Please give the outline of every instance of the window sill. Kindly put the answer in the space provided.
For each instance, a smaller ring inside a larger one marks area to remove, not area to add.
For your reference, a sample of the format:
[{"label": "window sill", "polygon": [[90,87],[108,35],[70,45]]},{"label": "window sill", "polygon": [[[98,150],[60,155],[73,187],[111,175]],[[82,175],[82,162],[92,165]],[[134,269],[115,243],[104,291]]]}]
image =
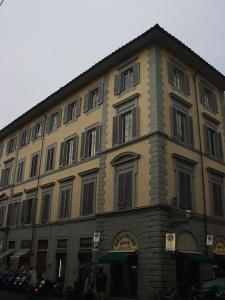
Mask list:
[{"label": "window sill", "polygon": [[[78,121],[78,117],[76,117],[71,120],[65,123],[64,122],[65,127],[66,127],[75,122]],[[58,129],[58,128],[57,127],[57,129]]]},{"label": "window sill", "polygon": [[172,89],[173,91],[178,93],[183,96],[187,97],[191,95],[190,94],[186,94],[183,90],[180,90],[173,85],[171,84]]},{"label": "window sill", "polygon": [[101,105],[102,104],[98,104],[97,106],[91,109],[90,109],[86,112],[85,113],[87,116],[93,112],[94,112],[100,109]]},{"label": "window sill", "polygon": [[115,95],[114,93],[114,96],[118,96],[120,98],[127,94],[128,93],[136,90],[137,89],[136,85],[134,86],[133,86],[128,89],[123,91],[118,94]]}]

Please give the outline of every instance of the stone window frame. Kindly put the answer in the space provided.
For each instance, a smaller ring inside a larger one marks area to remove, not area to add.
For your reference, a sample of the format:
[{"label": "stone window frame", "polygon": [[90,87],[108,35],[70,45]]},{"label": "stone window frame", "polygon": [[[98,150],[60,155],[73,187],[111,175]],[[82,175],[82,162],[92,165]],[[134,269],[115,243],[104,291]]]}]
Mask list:
[{"label": "stone window frame", "polygon": [[[80,215],[81,217],[94,216],[96,212],[96,205],[97,195],[96,197],[97,192],[97,188],[98,174],[96,170],[95,169],[93,173],[91,169],[91,173],[85,172],[85,175],[79,175],[82,177],[81,184],[81,188],[80,205]],[[94,184],[94,193],[93,206],[93,210],[92,214],[83,214],[83,210],[84,198],[83,200],[84,194],[84,188],[85,184],[91,183],[92,181]]]},{"label": "stone window frame", "polygon": [[[210,204],[211,212],[214,217],[223,218],[225,217],[225,191],[224,178],[224,174],[219,174],[210,170],[209,172],[208,170],[209,190]],[[223,210],[221,215],[216,214],[215,212],[214,201],[214,197],[212,187],[213,182],[214,183],[215,183],[221,187],[222,201],[221,200],[222,208]]]},{"label": "stone window frame", "polygon": [[[102,127],[99,122],[85,128],[85,131],[81,133],[81,141],[80,154],[80,158],[81,160],[93,157],[97,155],[101,150],[101,139]],[[96,131],[95,150],[95,154],[91,155],[89,155],[88,149],[90,148],[89,141],[89,132],[90,132],[95,129]]]},{"label": "stone window frame", "polygon": [[[135,89],[136,89],[136,87],[140,82],[140,62],[136,60],[138,59],[134,59],[130,62],[129,62],[121,67],[119,69],[118,67],[117,73],[114,78],[114,95],[118,95],[121,96]],[[127,89],[126,90],[123,83],[124,79],[124,74],[129,70],[131,70],[132,68],[133,76],[133,81]]]},{"label": "stone window frame", "polygon": [[[84,96],[83,110],[83,114],[84,113],[88,114],[86,113],[92,112],[99,108],[104,101],[105,93],[105,86],[104,81],[100,81],[100,82],[92,86]],[[92,95],[97,89],[98,91],[98,97],[94,106],[92,104],[91,106],[91,101]]]},{"label": "stone window frame", "polygon": [[[214,88],[203,80],[200,80],[199,83],[199,90],[200,102],[205,108],[211,112],[216,113],[218,113],[218,109],[217,100],[216,94],[214,92]],[[205,90],[207,90],[211,95],[212,105],[210,108],[210,105],[205,103]]]},{"label": "stone window frame", "polygon": [[[60,147],[60,151],[59,166],[60,168],[69,166],[76,162],[77,161],[78,145],[78,136],[77,134],[73,134],[73,135],[66,137],[63,142],[62,141]],[[65,163],[65,147],[67,142],[73,139],[74,143],[74,151],[73,155],[74,157],[70,163],[66,164]]]},{"label": "stone window frame", "polygon": [[[17,184],[23,182],[24,178],[24,174],[25,168],[26,158],[23,158],[19,160],[18,159],[16,171],[15,183]],[[22,174],[21,175],[20,180],[18,180],[19,172],[19,164],[23,163],[21,164],[23,164]]]},{"label": "stone window frame", "polygon": [[[139,94],[137,93],[133,95],[113,105],[113,106],[116,110],[116,114],[113,118],[112,138],[112,142],[113,146],[119,145],[127,143],[131,141],[139,136],[139,108],[138,104],[139,98]],[[129,141],[124,142],[122,138],[122,116],[130,111],[132,115],[132,136]]]},{"label": "stone window frame", "polygon": [[[40,211],[39,220],[40,224],[48,224],[51,220],[51,212],[52,204],[53,190],[53,186],[49,186],[51,187],[47,187],[42,189],[41,198],[41,202]],[[44,223],[43,220],[43,214],[44,204],[43,206],[44,198],[44,194],[50,194],[49,205],[48,218]]]},{"label": "stone window frame", "polygon": [[[190,81],[189,76],[183,66],[176,62],[172,59],[170,59],[167,64],[168,72],[168,82],[172,85],[173,89],[185,95],[190,95]],[[175,71],[177,71],[181,73],[182,75],[182,80],[181,87],[179,88],[176,86],[175,81]]]},{"label": "stone window frame", "polygon": [[[137,178],[138,176],[138,160],[140,156],[141,155],[131,152],[124,152],[126,153],[122,153],[117,156],[111,161],[111,165],[113,166],[113,208],[114,211],[121,211],[129,209],[135,208],[137,204],[138,186]],[[130,208],[120,209],[118,209],[118,183],[119,175],[122,174],[130,172],[131,171],[132,173],[132,204]]]},{"label": "stone window frame", "polygon": [[[55,110],[51,113],[48,115],[46,122],[46,133],[50,134],[54,132],[61,126],[62,118],[62,109],[60,108],[56,110]],[[52,120],[53,118],[57,113],[57,119],[55,125],[54,123],[55,127],[51,128],[52,124]]]},{"label": "stone window frame", "polygon": [[[42,138],[44,134],[45,128],[45,122],[44,118],[40,118],[42,119],[38,120],[32,128],[31,131],[31,139],[33,142]],[[39,135],[39,129],[37,132],[37,129],[39,125],[41,126],[40,133]]]},{"label": "stone window frame", "polygon": [[[191,110],[191,105],[187,104],[186,103],[181,101],[177,98],[173,96],[172,97],[171,116],[171,128],[172,138],[173,138],[180,143],[193,148],[194,146],[194,138],[193,121],[193,117],[192,119],[190,108]],[[181,141],[178,137],[177,133],[178,129],[177,122],[177,112],[181,112],[186,118],[186,122],[187,128],[185,128],[185,141]],[[176,125],[175,122],[175,117],[176,119]]]},{"label": "stone window frame", "polygon": [[[26,198],[21,203],[21,209],[20,220],[20,224],[24,226],[33,224],[33,223],[35,220],[35,209],[37,198],[37,191],[32,191],[34,192],[27,191]],[[24,219],[28,219],[27,214],[27,205],[29,200],[31,203],[30,213],[29,217],[29,221],[28,223],[26,222],[25,224]]]},{"label": "stone window frame", "polygon": [[[63,124],[67,125],[68,124],[72,123],[73,121],[77,120],[81,113],[81,97],[77,96],[75,97],[73,97],[73,99],[67,102],[64,108],[63,117]],[[69,110],[69,108],[73,105],[77,106],[76,107],[76,111],[75,113],[70,120],[68,120]]]},{"label": "stone window frame", "polygon": [[[175,191],[175,197],[176,201],[175,206],[180,210],[188,210],[195,211],[196,207],[195,198],[196,198],[195,191],[195,175],[196,171],[195,166],[197,162],[179,155],[175,154],[173,154],[174,162],[174,171]],[[180,207],[180,203],[179,194],[180,191],[179,186],[179,180],[180,176],[179,175],[179,171],[181,171],[185,173],[190,175],[191,183],[191,193],[192,197],[191,202],[191,208],[184,208]]]},{"label": "stone window frame", "polygon": [[[69,179],[71,180],[65,180],[67,181],[60,182],[59,199],[58,205],[57,220],[60,221],[67,220],[71,218],[72,205],[73,199],[73,190],[74,186],[73,179]],[[61,207],[62,203],[61,204],[62,198],[62,192],[69,188],[70,190],[70,197],[68,205],[68,216],[60,216]]]},{"label": "stone window frame", "polygon": [[[31,135],[31,128],[26,128],[25,130],[24,128],[19,136],[19,147],[20,149],[25,147],[25,146],[29,144]],[[25,135],[25,139],[24,137]]]},{"label": "stone window frame", "polygon": [[[0,186],[1,190],[2,189],[9,187],[11,184],[11,180],[12,172],[13,168],[14,158],[11,159],[4,162],[4,167],[1,171]],[[6,170],[9,169],[8,178],[7,182],[5,182],[6,180]]]},{"label": "stone window frame", "polygon": [[[38,151],[36,152],[31,155],[30,166],[29,177],[32,178],[36,178],[39,174],[40,158],[40,151]],[[36,171],[34,175],[32,175],[32,170],[33,158],[34,156],[38,156],[37,160]]]},{"label": "stone window frame", "polygon": [[[55,143],[46,147],[45,159],[45,163],[44,172],[47,173],[48,173],[54,170],[55,168],[56,159],[57,143]],[[48,155],[48,151],[53,148],[54,148],[53,166],[53,168],[49,170],[47,170]]]},{"label": "stone window frame", "polygon": [[[7,215],[6,224],[11,227],[16,227],[20,225],[20,221],[21,217],[22,208],[21,204],[22,194],[21,195],[15,196],[12,197],[12,199],[11,203],[8,204],[8,208]],[[17,206],[17,211],[15,210],[15,206]],[[16,216],[15,214],[16,211]]]},{"label": "stone window frame", "polygon": [[7,143],[6,152],[7,155],[9,155],[16,151],[17,147],[17,135],[13,135],[13,137],[12,135]]}]

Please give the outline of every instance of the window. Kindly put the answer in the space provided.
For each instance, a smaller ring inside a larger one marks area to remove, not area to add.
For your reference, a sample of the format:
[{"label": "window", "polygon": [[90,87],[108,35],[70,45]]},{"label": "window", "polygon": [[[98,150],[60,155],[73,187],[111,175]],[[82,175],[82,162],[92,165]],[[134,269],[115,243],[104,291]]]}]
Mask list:
[{"label": "window", "polygon": [[32,224],[34,219],[34,214],[35,198],[34,199],[33,197],[23,201],[22,206],[21,223],[24,224]]},{"label": "window", "polygon": [[200,100],[203,105],[210,110],[217,113],[218,112],[217,105],[216,95],[213,93],[212,89],[208,87],[202,83],[199,84],[200,96]]},{"label": "window", "polygon": [[34,127],[33,125],[32,132],[32,139],[33,141],[37,139],[42,136],[43,136],[44,132],[44,121],[39,121]]},{"label": "window", "polygon": [[176,192],[177,204],[179,208],[187,210],[192,210],[193,208],[194,188],[194,181],[193,183],[194,174],[193,165],[185,161],[176,158],[175,163],[175,172],[176,178],[175,176],[176,184]]},{"label": "window", "polygon": [[13,165],[13,161],[11,161],[6,163],[5,164],[5,168],[2,170],[1,177],[0,187],[4,188],[9,186],[10,185],[11,177],[11,173]]},{"label": "window", "polygon": [[134,63],[120,71],[120,73],[115,76],[114,87],[114,94],[116,95],[129,90],[140,82],[140,67],[139,63],[135,62]]},{"label": "window", "polygon": [[19,141],[19,146],[20,148],[25,146],[25,145],[29,144],[30,139],[30,135],[31,131],[30,129],[26,129],[28,130],[24,130],[20,136]]},{"label": "window", "polygon": [[175,89],[188,95],[190,94],[190,87],[189,78],[188,76],[181,67],[172,62],[169,62],[168,64],[169,82]]},{"label": "window", "polygon": [[210,174],[210,192],[212,208],[212,212],[214,216],[223,217],[224,215],[224,192],[223,177],[219,175],[215,174]]},{"label": "window", "polygon": [[95,199],[95,181],[93,180],[87,182],[83,182],[82,189],[82,210],[81,212],[82,216],[89,215],[93,215],[94,211]]},{"label": "window", "polygon": [[91,249],[92,247],[92,242],[93,238],[91,237],[82,237],[84,238],[80,238],[80,248],[83,249],[81,248],[86,249]]},{"label": "window", "polygon": [[12,203],[8,205],[7,221],[6,222],[8,226],[15,226],[19,224],[20,210],[20,203],[18,202],[14,203]]},{"label": "window", "polygon": [[207,154],[214,158],[219,160],[223,160],[223,150],[221,133],[217,131],[217,126],[213,124],[206,122],[204,126],[205,140],[205,149]]},{"label": "window", "polygon": [[61,111],[58,111],[49,116],[47,120],[46,131],[48,133],[55,131],[57,128],[61,126],[61,113],[62,115]]},{"label": "window", "polygon": [[42,240],[38,240],[38,248],[37,246],[38,250],[47,250],[48,248],[48,240],[46,239]]},{"label": "window", "polygon": [[0,209],[0,228],[3,227],[4,227],[5,221],[5,206],[1,206]]},{"label": "window", "polygon": [[52,195],[52,190],[42,191],[42,199],[41,214],[41,218],[40,220],[41,224],[45,224],[49,222],[50,218],[51,201]]},{"label": "window", "polygon": [[58,218],[61,219],[69,218],[70,216],[71,201],[72,195],[72,184],[64,186],[62,186],[60,192],[60,200],[59,207]]},{"label": "window", "polygon": [[139,155],[134,153],[128,152],[130,153],[124,153],[120,154],[112,160],[111,164],[115,169],[115,176],[114,180],[115,184],[114,189],[114,208],[118,210],[130,209],[135,206],[136,192],[137,172],[138,168],[137,166]]},{"label": "window", "polygon": [[55,158],[56,146],[51,146],[47,148],[46,153],[46,154],[45,171],[47,172],[53,170],[55,165]]},{"label": "window", "polygon": [[65,141],[61,143],[60,160],[59,166],[66,166],[70,165],[75,162],[76,162],[77,154],[77,136],[75,136],[65,140]]},{"label": "window", "polygon": [[97,107],[103,103],[104,93],[104,83],[101,83],[100,85],[93,89],[88,92],[84,97],[84,101],[83,112],[87,112]]},{"label": "window", "polygon": [[9,241],[8,244],[8,249],[15,249],[15,241],[11,240],[13,241]]},{"label": "window", "polygon": [[81,134],[81,159],[91,157],[98,153],[100,149],[100,125],[99,125],[92,127]]},{"label": "window", "polygon": [[9,154],[15,151],[16,150],[17,138],[18,137],[12,137],[9,141],[7,145],[7,148],[6,153]]},{"label": "window", "polygon": [[30,249],[32,245],[32,241],[30,240],[22,240],[21,243],[21,249]]},{"label": "window", "polygon": [[192,117],[188,115],[188,111],[179,107],[174,105],[172,108],[172,134],[173,138],[174,138],[180,142],[190,146],[194,146],[193,128],[193,124]]},{"label": "window", "polygon": [[16,183],[19,183],[23,181],[23,177],[24,171],[25,160],[24,159],[19,161],[18,162],[16,177]]},{"label": "window", "polygon": [[4,144],[2,144],[4,143],[0,144],[0,160],[2,157],[4,148]]},{"label": "window", "polygon": [[113,118],[113,145],[122,144],[130,141],[138,136],[138,107],[134,106],[135,105],[136,105],[134,101],[129,104],[130,105],[122,106],[118,106],[117,110],[117,114],[118,115]]},{"label": "window", "polygon": [[80,115],[81,100],[82,99],[78,98],[77,99],[67,105],[66,106],[64,110],[64,121],[63,119],[64,124],[69,122],[79,117]]},{"label": "window", "polygon": [[38,175],[38,171],[39,159],[39,153],[36,153],[32,155],[31,160],[31,166],[30,173],[30,177],[34,177]]},{"label": "window", "polygon": [[67,245],[68,243],[67,239],[58,239],[57,242],[57,249],[67,249]]}]

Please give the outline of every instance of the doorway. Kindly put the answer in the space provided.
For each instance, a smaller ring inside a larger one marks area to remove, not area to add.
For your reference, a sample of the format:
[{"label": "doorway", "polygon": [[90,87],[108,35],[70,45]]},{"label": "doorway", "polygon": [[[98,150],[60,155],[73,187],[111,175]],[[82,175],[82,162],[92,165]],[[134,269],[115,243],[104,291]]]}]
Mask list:
[{"label": "doorway", "polygon": [[41,274],[46,271],[47,254],[47,251],[38,251],[37,254],[36,267],[37,273],[37,275],[40,279]]},{"label": "doorway", "polygon": [[56,276],[57,280],[59,279],[63,280],[65,279],[66,267],[66,260],[67,256],[66,253],[57,253],[56,256]]}]

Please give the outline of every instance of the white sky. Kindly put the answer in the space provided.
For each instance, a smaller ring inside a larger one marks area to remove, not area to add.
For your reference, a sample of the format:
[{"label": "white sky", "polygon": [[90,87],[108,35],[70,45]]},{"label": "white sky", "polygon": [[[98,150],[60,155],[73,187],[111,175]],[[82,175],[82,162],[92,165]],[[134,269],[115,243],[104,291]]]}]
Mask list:
[{"label": "white sky", "polygon": [[112,0],[4,0],[0,10],[0,129],[4,127],[33,106],[47,97],[65,84],[119,47],[133,39],[157,23],[192,49],[221,72],[225,75],[225,0]]}]

